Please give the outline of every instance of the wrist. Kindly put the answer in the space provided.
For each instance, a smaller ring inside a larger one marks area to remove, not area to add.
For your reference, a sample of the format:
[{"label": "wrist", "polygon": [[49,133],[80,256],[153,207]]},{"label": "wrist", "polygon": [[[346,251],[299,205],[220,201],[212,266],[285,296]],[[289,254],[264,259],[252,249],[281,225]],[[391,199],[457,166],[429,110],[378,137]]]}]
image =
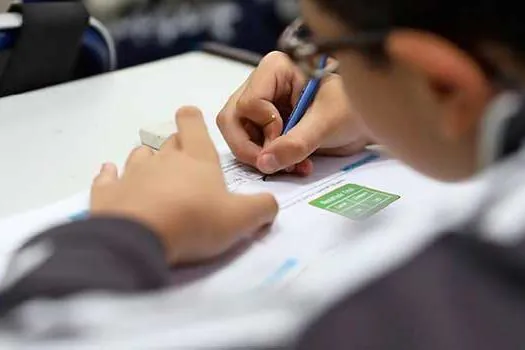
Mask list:
[{"label": "wrist", "polygon": [[175,250],[173,242],[170,238],[169,231],[165,229],[154,221],[146,218],[142,215],[136,215],[135,213],[126,211],[121,211],[119,212],[94,212],[91,216],[92,218],[107,219],[119,219],[129,221],[137,224],[145,228],[144,233],[149,235],[155,238],[162,250],[165,261],[170,265],[175,262]]}]

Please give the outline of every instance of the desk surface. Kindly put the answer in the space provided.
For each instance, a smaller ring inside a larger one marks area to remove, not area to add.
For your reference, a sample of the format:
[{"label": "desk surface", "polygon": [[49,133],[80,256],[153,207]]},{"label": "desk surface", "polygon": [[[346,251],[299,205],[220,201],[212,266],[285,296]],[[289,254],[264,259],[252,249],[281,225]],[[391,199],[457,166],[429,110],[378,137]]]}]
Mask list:
[{"label": "desk surface", "polygon": [[22,95],[0,99],[0,195],[0,218],[19,212],[39,207],[68,197],[88,188],[103,162],[112,161],[122,166],[130,150],[141,142],[137,133],[141,127],[170,120],[178,107],[188,104],[199,106],[205,114],[211,134],[221,151],[226,151],[227,147],[215,124],[215,116],[230,95],[245,79],[251,71],[251,67],[201,53],[191,53],[174,58],[81,81],[75,82]]}]

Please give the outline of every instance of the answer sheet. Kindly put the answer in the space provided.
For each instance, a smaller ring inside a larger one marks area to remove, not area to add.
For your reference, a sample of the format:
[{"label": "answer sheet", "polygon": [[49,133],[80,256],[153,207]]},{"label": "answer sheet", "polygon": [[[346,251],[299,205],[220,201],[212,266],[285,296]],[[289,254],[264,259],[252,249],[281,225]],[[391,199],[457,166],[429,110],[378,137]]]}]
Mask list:
[{"label": "answer sheet", "polygon": [[[262,174],[234,160],[232,156],[222,156],[223,169],[227,185],[231,192],[246,193],[270,192],[275,195],[279,203],[281,211],[274,225],[266,232],[262,232],[252,241],[244,243],[227,255],[210,264],[176,270],[173,274],[173,282],[181,291],[207,295],[234,290],[239,293],[252,291],[261,288],[280,288],[294,282],[313,260],[328,254],[335,248],[352,242],[359,234],[357,227],[361,221],[367,221],[370,215],[379,218],[391,216],[400,208],[419,203],[426,203],[443,185],[423,177],[394,161],[381,156],[373,150],[352,157],[336,158],[314,158],[315,171],[311,177],[299,178],[293,175],[273,175],[264,182]],[[0,221],[1,242],[0,247],[0,278],[11,254],[32,236],[54,225],[80,219],[84,216],[88,207],[89,193],[85,192],[55,205]]]},{"label": "answer sheet", "polygon": [[[441,227],[468,214],[469,203],[478,201],[475,184],[445,185],[420,175],[398,162],[370,151],[352,157],[340,158],[314,158],[314,175],[302,179],[291,175],[275,175],[263,182],[261,174],[237,162],[230,156],[223,157],[223,171],[230,191],[241,193],[271,192],[277,197],[281,210],[273,226],[220,258],[199,266],[175,268],[172,275],[173,287],[150,299],[139,296],[130,296],[133,307],[129,307],[127,298],[119,295],[100,308],[95,299],[82,302],[85,308],[76,315],[75,322],[92,331],[93,340],[98,342],[109,327],[104,319],[91,317],[93,311],[122,315],[118,325],[134,336],[128,339],[135,347],[142,342],[147,348],[147,340],[140,336],[141,330],[166,317],[163,331],[172,346],[180,348],[270,348],[290,341],[318,314],[348,293],[357,290],[366,283],[402,263],[447,227]],[[4,277],[9,260],[16,249],[33,236],[51,226],[85,218],[90,195],[87,191],[54,205],[0,221],[0,280]],[[138,305],[165,310],[153,319],[138,317],[135,309]],[[448,221],[440,220],[447,215]]]},{"label": "answer sheet", "polygon": [[263,289],[276,289],[285,288],[299,279],[304,271],[317,259],[329,254],[342,245],[352,244],[352,240],[359,236],[359,225],[364,221],[385,219],[404,207],[420,203],[429,203],[428,197],[436,195],[443,185],[421,176],[397,162],[372,151],[368,151],[352,157],[332,158],[314,158],[314,175],[302,179],[294,175],[273,175],[264,182],[262,174],[237,162],[232,157],[223,157],[223,168],[228,186],[231,191],[244,194],[266,192],[274,194],[280,206],[280,213],[275,223],[267,232],[263,232],[254,240],[245,244],[210,265],[180,269],[173,273],[173,283],[179,286],[181,292],[209,297],[217,293],[227,293],[233,291],[240,293]]}]

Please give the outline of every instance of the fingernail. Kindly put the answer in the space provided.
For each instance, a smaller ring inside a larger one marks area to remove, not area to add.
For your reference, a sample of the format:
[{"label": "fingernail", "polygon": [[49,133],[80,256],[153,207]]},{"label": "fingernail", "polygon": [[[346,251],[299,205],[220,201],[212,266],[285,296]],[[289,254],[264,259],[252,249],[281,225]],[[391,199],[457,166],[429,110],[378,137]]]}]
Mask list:
[{"label": "fingernail", "polygon": [[311,165],[307,163],[303,162],[296,167],[296,170],[299,175],[306,176],[310,174],[311,172]]},{"label": "fingernail", "polygon": [[104,172],[108,166],[108,163],[103,163],[101,167],[100,172]]},{"label": "fingernail", "polygon": [[264,154],[260,159],[258,163],[258,165],[259,169],[266,173],[273,173],[279,170],[279,164],[275,155],[271,154]]}]

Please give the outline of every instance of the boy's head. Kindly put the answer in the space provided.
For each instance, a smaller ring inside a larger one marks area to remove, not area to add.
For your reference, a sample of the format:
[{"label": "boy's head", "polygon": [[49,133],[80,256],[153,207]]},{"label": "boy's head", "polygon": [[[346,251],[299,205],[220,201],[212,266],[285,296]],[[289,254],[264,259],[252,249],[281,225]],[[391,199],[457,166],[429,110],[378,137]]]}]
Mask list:
[{"label": "boy's head", "polygon": [[384,144],[399,158],[423,173],[444,180],[456,180],[472,176],[477,169],[479,127],[486,108],[501,89],[499,76],[515,77],[518,82],[524,74],[520,62],[525,56],[525,26],[519,10],[519,2],[512,0],[302,0],[303,18],[317,38],[336,39],[362,33],[387,32],[383,53],[371,54],[348,49],[336,50],[333,54],[340,62],[340,72],[345,82],[346,89],[356,109],[378,142]]}]

